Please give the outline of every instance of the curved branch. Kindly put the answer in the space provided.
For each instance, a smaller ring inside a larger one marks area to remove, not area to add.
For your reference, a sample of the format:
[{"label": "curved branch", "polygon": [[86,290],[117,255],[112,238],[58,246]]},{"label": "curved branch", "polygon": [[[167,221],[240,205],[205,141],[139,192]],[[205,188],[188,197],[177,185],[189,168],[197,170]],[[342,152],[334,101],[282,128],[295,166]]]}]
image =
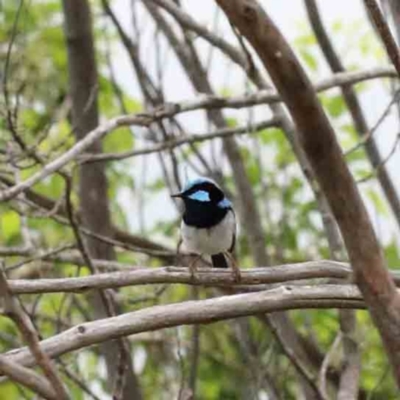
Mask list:
[{"label": "curved branch", "polygon": [[108,133],[116,129],[117,127],[129,125],[147,126],[151,121],[148,116],[139,115],[135,116],[120,116],[112,119],[92,130],[87,135],[59,157],[45,165],[45,167],[24,181],[0,192],[0,202],[8,200],[16,196],[53,173],[59,170],[85,150]]},{"label": "curved branch", "polygon": [[26,368],[8,359],[2,355],[0,358],[0,373],[5,375],[14,381],[30,389],[34,392],[41,396],[45,399],[52,400],[57,400],[58,398],[56,393],[53,388],[46,379],[34,371]]},{"label": "curved branch", "polygon": [[386,267],[384,257],[360,194],[342,155],[332,127],[323,109],[309,80],[291,48],[270,18],[255,0],[216,0],[228,17],[230,21],[252,45],[269,73],[286,104],[299,130],[300,141],[313,167],[319,184],[327,199],[340,228],[352,266],[356,283],[362,292],[374,321],[380,333],[393,369],[398,384],[400,387],[400,344],[398,338],[400,327],[400,296]]},{"label": "curved branch", "polygon": [[[110,340],[142,332],[156,330],[174,326],[207,323],[256,314],[303,308],[354,308],[361,309],[365,307],[358,289],[352,285],[321,285],[317,287],[308,287],[284,286],[274,289],[255,293],[231,295],[204,300],[183,302],[174,304],[155,306],[109,318],[102,319],[81,324],[41,342],[41,348],[49,357],[57,357],[66,353]],[[7,359],[25,366],[34,365],[35,361],[27,348],[22,348],[6,352]]]},{"label": "curved branch", "polygon": [[[374,138],[371,133],[376,129],[369,129],[367,121],[358,97],[353,87],[348,85],[341,86],[344,99],[350,114],[352,118],[355,129],[360,138],[365,140],[364,145],[367,155],[372,167],[377,173],[377,177],[398,225],[400,228],[400,200],[393,182],[386,167],[383,162],[383,158]],[[305,0],[306,10],[315,35],[320,45],[320,48],[325,57],[333,73],[340,73],[347,72],[337,52],[334,47],[326,30],[319,12],[316,0]]]}]

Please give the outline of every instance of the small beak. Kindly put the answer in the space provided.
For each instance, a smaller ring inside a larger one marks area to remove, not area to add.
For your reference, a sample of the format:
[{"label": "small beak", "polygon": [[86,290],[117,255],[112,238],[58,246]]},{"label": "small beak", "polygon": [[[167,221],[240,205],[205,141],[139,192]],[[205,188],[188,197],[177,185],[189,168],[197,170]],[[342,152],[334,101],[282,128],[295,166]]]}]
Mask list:
[{"label": "small beak", "polygon": [[183,193],[177,193],[175,194],[171,194],[171,197],[174,198],[181,198],[183,197]]}]

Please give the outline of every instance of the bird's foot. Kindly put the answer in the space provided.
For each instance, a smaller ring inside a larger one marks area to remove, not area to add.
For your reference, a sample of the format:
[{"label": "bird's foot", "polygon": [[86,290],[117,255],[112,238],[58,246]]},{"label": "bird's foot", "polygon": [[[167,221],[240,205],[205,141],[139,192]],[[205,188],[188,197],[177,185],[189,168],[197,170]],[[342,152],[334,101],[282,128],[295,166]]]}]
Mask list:
[{"label": "bird's foot", "polygon": [[233,281],[237,283],[241,281],[241,275],[239,266],[237,264],[235,259],[231,253],[226,253],[226,254],[230,261],[230,265],[232,270]]},{"label": "bird's foot", "polygon": [[197,255],[189,265],[189,268],[191,279],[194,283],[198,281],[197,272],[197,263],[201,257],[200,255]]},{"label": "bird's foot", "polygon": [[240,270],[237,266],[235,267],[232,266],[232,274],[234,282],[239,283],[241,280],[241,275]]}]

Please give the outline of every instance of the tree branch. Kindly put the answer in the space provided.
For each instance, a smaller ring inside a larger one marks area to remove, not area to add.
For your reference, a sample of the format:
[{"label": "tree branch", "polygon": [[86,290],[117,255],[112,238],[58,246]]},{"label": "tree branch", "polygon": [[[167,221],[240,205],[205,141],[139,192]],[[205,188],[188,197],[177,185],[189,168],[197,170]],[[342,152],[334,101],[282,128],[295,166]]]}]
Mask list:
[{"label": "tree branch", "polygon": [[223,138],[245,134],[256,134],[261,130],[279,126],[280,122],[276,117],[268,120],[236,128],[227,128],[219,129],[211,133],[191,134],[185,137],[170,140],[151,146],[147,148],[116,153],[88,154],[83,155],[80,159],[81,163],[89,163],[101,161],[114,161],[142,155],[146,155],[172,149],[185,144],[198,143],[218,138]]},{"label": "tree branch", "polygon": [[388,55],[394,66],[400,78],[400,54],[395,40],[391,33],[388,25],[385,20],[384,16],[379,6],[375,0],[364,0],[364,3],[379,33]]},{"label": "tree branch", "polygon": [[[247,294],[240,294],[195,301],[188,301],[174,304],[155,306],[124,314],[114,317],[81,324],[41,342],[41,349],[50,357],[57,357],[63,354],[109,340],[142,332],[155,330],[169,327],[202,323],[207,323],[244,316],[301,308],[364,308],[361,295],[356,287],[351,285],[320,285],[316,287],[310,287],[282,286],[278,288],[260,292]],[[5,354],[7,359],[25,366],[33,365],[35,361],[27,348],[19,348]]]},{"label": "tree branch", "polygon": [[[46,165],[39,171],[24,181],[0,192],[0,202],[9,200],[62,168],[107,134],[121,126],[138,126],[147,127],[152,123],[164,118],[168,118],[177,114],[201,109],[236,108],[267,103],[273,103],[282,101],[277,93],[266,90],[251,95],[228,99],[212,95],[205,95],[198,99],[177,103],[168,103],[152,111],[131,115],[122,115],[111,119],[91,131],[67,151]],[[381,77],[394,77],[394,71],[390,68],[378,68],[370,70],[339,74],[322,81],[316,86],[316,90],[323,91],[339,85],[344,85]],[[181,144],[179,139],[177,145],[215,138],[211,132],[210,137],[203,139],[199,136],[192,141],[191,137],[183,139]],[[139,150],[133,152],[132,156],[150,152],[161,151],[156,149],[147,149],[143,153]],[[220,131],[215,137],[234,134],[243,132]],[[278,122],[272,118],[267,124],[272,126]],[[100,156],[108,157],[106,153]],[[127,157],[123,155],[119,158]]]},{"label": "tree branch", "polygon": [[85,150],[108,133],[116,129],[117,127],[131,125],[144,126],[148,126],[151,121],[148,116],[140,115],[134,116],[120,116],[112,119],[94,129],[67,151],[57,158],[44,166],[45,167],[24,181],[0,192],[0,201],[6,201],[16,196],[53,173],[59,170]]},{"label": "tree branch", "polygon": [[265,12],[254,0],[216,0],[232,22],[252,45],[268,70],[277,88],[289,109],[299,129],[300,139],[316,174],[316,176],[338,222],[354,271],[354,278],[363,294],[374,321],[379,330],[400,387],[400,344],[397,338],[400,327],[400,297],[386,267],[382,252],[369,219],[368,215],[354,181],[343,158],[333,130],[322,108],[308,79],[294,54],[279,31]]},{"label": "tree branch", "polygon": [[[143,268],[118,272],[104,273],[80,277],[58,278],[52,278],[29,280],[17,279],[7,281],[13,294],[31,294],[65,292],[81,292],[89,290],[96,290],[146,284],[186,284],[220,286],[232,287],[234,282],[230,272],[207,269],[199,269],[194,280],[187,268],[169,267],[160,268]],[[349,279],[352,271],[347,264],[331,261],[313,261],[303,263],[291,264],[242,270],[240,285],[251,285],[281,283],[290,281],[322,278]]]},{"label": "tree branch", "polygon": [[[378,147],[372,135],[373,129],[369,130],[367,121],[363,112],[361,105],[354,88],[349,85],[343,85],[341,88],[343,97],[353,121],[354,126],[358,135],[364,143],[366,153],[373,169],[377,169],[377,177],[398,225],[400,228],[400,201],[395,187],[391,179],[387,169],[383,164],[382,156]],[[309,19],[315,35],[322,51],[333,73],[341,73],[346,72],[345,68],[331,41],[320,16],[316,0],[305,0],[306,8]]]},{"label": "tree branch", "polygon": [[30,389],[39,395],[49,400],[56,400],[59,398],[49,382],[45,380],[42,376],[37,373],[22,366],[17,363],[7,359],[4,355],[0,355],[0,373],[7,376],[16,382]]},{"label": "tree branch", "polygon": [[[63,400],[68,400],[69,396],[62,382],[58,376],[56,369],[47,355],[39,346],[39,336],[32,322],[28,316],[23,310],[18,300],[13,295],[9,288],[4,271],[0,270],[0,296],[3,300],[4,312],[7,315],[13,320],[21,333],[28,346],[28,350],[39,366],[40,366],[52,387],[58,399]],[[28,379],[28,377],[33,378],[32,374],[27,373],[27,371],[19,370],[20,376]],[[18,371],[13,371],[13,366],[3,362],[3,367],[12,373]],[[36,381],[43,389],[43,385],[40,385],[41,381]]]}]

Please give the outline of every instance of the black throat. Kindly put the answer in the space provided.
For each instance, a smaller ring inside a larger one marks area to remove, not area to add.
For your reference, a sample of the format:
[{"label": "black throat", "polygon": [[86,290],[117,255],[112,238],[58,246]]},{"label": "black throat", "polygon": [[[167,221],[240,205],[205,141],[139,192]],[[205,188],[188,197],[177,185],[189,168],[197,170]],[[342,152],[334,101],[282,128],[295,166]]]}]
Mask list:
[{"label": "black throat", "polygon": [[198,228],[210,228],[218,224],[226,215],[231,208],[222,208],[215,204],[208,202],[201,202],[189,199],[185,199],[185,211],[183,215],[183,220],[187,226],[192,226]]}]

